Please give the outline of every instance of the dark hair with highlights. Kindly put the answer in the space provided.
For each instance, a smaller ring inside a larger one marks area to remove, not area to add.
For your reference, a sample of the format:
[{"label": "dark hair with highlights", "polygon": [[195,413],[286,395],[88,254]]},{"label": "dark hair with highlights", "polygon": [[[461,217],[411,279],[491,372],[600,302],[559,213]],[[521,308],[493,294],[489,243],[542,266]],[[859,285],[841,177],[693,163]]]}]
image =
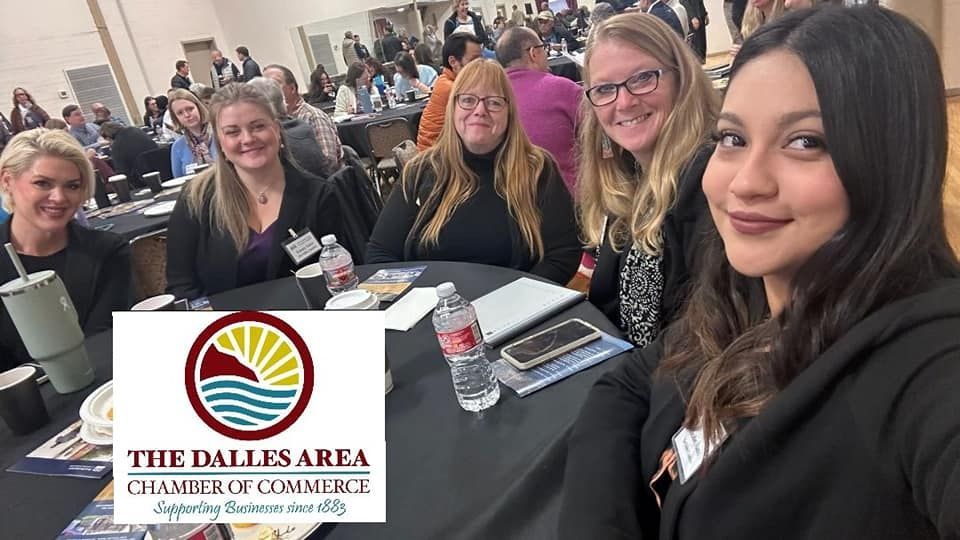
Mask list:
[{"label": "dark hair with highlights", "polygon": [[715,227],[711,227],[700,261],[696,284],[682,318],[666,331],[665,358],[659,373],[676,378],[683,388],[689,388],[685,427],[702,427],[709,440],[718,440],[721,428],[731,433],[738,428],[738,420],[755,416],[811,363],[862,320],[887,304],[923,291],[938,279],[960,276],[960,266],[947,241],[942,203],[947,151],[946,110],[943,79],[936,50],[924,31],[900,14],[876,7],[842,8],[828,5],[789,14],[762,27],[746,41],[733,62],[731,81],[751,61],[773,51],[791,51],[805,64],[813,81],[821,109],[827,147],[849,202],[849,219],[836,235],[819,248],[796,272],[789,301],[780,315],[770,317],[761,279],[742,276],[731,267]]}]

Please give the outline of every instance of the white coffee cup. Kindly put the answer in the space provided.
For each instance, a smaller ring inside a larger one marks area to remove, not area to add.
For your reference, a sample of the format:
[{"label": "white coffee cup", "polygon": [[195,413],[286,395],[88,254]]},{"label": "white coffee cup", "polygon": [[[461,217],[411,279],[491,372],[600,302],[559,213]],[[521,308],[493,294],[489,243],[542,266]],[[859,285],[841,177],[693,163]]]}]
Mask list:
[{"label": "white coffee cup", "polygon": [[325,306],[325,310],[377,310],[379,307],[379,298],[374,294],[364,289],[354,289],[339,294],[328,300]]},{"label": "white coffee cup", "polygon": [[131,307],[131,311],[151,311],[172,310],[175,300],[175,296],[170,294],[165,294],[147,298]]}]

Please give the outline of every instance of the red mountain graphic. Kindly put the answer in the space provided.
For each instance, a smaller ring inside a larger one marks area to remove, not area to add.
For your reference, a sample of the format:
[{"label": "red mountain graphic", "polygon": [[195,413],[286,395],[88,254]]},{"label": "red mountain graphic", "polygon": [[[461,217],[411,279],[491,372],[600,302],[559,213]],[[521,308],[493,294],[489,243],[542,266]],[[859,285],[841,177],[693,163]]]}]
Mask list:
[{"label": "red mountain graphic", "polygon": [[259,382],[257,375],[250,369],[235,357],[221,352],[211,344],[204,355],[201,363],[200,376],[201,381],[211,377],[226,375],[230,375],[240,377],[255,382]]}]

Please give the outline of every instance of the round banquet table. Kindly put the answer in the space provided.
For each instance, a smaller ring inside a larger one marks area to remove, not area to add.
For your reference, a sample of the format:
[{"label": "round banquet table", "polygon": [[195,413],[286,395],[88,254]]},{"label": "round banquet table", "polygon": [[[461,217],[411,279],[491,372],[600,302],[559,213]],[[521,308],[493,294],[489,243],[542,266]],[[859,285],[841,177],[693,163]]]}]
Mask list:
[{"label": "round banquet table", "polygon": [[337,130],[342,144],[350,146],[362,157],[373,157],[366,131],[366,126],[371,123],[384,121],[396,118],[403,118],[407,120],[410,131],[410,138],[415,141],[421,116],[429,99],[425,98],[413,103],[401,103],[396,109],[385,109],[380,113],[366,114],[352,120],[337,123]]},{"label": "round banquet table", "polygon": [[[549,538],[555,537],[568,433],[593,382],[624,360],[620,357],[610,359],[521,399],[502,384],[499,404],[479,415],[462,411],[456,401],[448,368],[440,353],[428,314],[408,332],[387,331],[385,343],[395,386],[385,399],[387,455],[387,522],[383,524],[326,524],[313,536],[321,538]],[[16,437],[0,422],[0,493],[6,494],[0,519],[0,538],[50,538],[56,536],[108,481],[36,476],[8,473],[5,469],[76,419],[80,404],[98,385],[112,377],[110,332],[88,338],[86,345],[97,370],[97,383],[76,394],[57,396],[48,384],[41,388],[53,421],[35,434]],[[421,288],[452,280],[462,294],[471,300],[527,274],[510,269],[462,263],[426,262],[427,268],[412,286]],[[292,277],[225,292],[209,298],[215,310],[304,310],[304,303]],[[580,302],[523,335],[576,316],[592,323],[602,330],[620,337],[616,328],[589,302]],[[381,267],[412,266],[406,263],[357,267],[362,280]],[[499,349],[487,353],[491,359],[499,357]]]},{"label": "round banquet table", "polygon": [[551,72],[555,75],[567,78],[574,82],[581,82],[582,78],[580,69],[575,62],[564,56],[555,56],[548,59],[548,65]]}]

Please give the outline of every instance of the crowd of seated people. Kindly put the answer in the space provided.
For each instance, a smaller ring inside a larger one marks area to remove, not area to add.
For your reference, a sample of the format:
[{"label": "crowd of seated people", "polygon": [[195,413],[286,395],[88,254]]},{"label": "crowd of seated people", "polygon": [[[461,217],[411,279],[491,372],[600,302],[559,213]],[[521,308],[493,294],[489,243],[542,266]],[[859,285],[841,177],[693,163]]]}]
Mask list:
[{"label": "crowd of seated people", "polygon": [[[176,297],[192,299],[291,275],[307,261],[294,261],[282,247],[291,230],[334,235],[359,260],[374,264],[441,260],[513,268],[565,286],[576,273],[585,248],[597,262],[588,290],[591,302],[637,347],[593,387],[568,438],[558,536],[562,538],[651,537],[799,537],[940,538],[960,535],[960,420],[956,388],[960,383],[960,265],[946,238],[943,203],[947,145],[945,86],[937,51],[923,30],[898,13],[876,7],[843,8],[798,1],[757,1],[749,4],[725,96],[715,91],[701,66],[702,56],[671,23],[677,10],[666,3],[640,2],[648,10],[598,17],[586,39],[582,87],[548,75],[547,53],[556,40],[568,40],[558,21],[541,13],[539,30],[498,23],[497,62],[482,58],[487,33],[466,0],[459,0],[445,27],[439,75],[424,54],[394,51],[395,77],[385,78],[370,58],[351,63],[339,89],[319,65],[304,97],[291,70],[275,63],[245,81],[223,81],[206,104],[190,90],[189,65],[179,65],[168,103],[146,98],[145,126],[175,129],[170,165],[178,177],[197,164],[212,164],[184,185],[167,226],[166,289]],[[157,147],[150,135],[122,124],[100,103],[90,107],[98,123],[88,121],[77,104],[63,108],[60,129],[42,128],[52,120],[24,88],[16,88],[0,155],[0,194],[11,217],[0,226],[0,243],[11,242],[29,270],[53,269],[61,274],[87,334],[110,328],[110,311],[128,309],[133,300],[129,247],[118,235],[86,228],[74,219],[96,181],[88,150],[108,141],[115,171],[139,178],[135,156]],[[418,153],[405,166],[365,242],[346,231],[353,209],[333,179],[351,167],[330,118],[307,102],[335,103],[335,115],[362,112],[365,98],[392,84],[395,90],[431,92],[417,134]],[[9,318],[0,310],[0,369],[30,361]],[[9,260],[0,258],[4,281],[18,275]]]}]

